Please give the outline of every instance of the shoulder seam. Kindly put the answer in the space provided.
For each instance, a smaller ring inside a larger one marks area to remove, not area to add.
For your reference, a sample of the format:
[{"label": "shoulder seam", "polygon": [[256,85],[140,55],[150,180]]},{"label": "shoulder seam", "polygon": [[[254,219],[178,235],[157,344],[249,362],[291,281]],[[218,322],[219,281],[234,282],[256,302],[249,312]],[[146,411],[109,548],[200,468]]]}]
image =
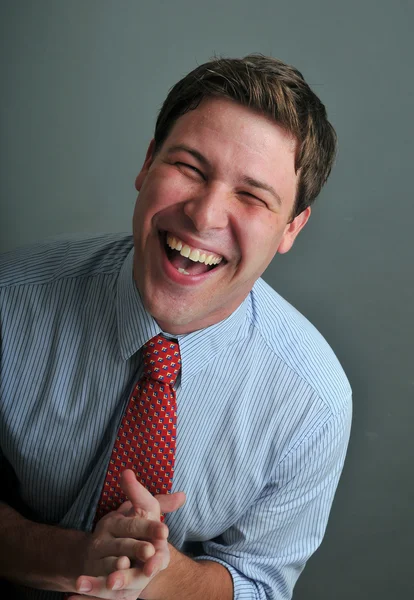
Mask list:
[{"label": "shoulder seam", "polygon": [[259,334],[261,338],[270,351],[281,360],[282,360],[284,365],[292,372],[304,382],[317,396],[321,400],[325,403],[325,400],[321,397],[317,391],[310,383],[310,382],[303,378],[304,377],[291,367],[283,356],[282,356],[270,345],[268,341],[264,336],[262,332],[255,323],[252,322],[252,324],[255,329]]},{"label": "shoulder seam", "polygon": [[327,407],[330,411],[323,420],[323,421],[314,426],[308,433],[306,436],[305,436],[286,452],[286,453],[280,460],[277,465],[278,468],[290,455],[296,452],[306,443],[318,432],[324,429],[329,426],[333,422],[338,420],[339,417],[347,412],[348,408],[346,405],[342,409],[335,413]]},{"label": "shoulder seam", "polygon": [[104,271],[100,273],[91,274],[71,275],[58,275],[58,276],[49,278],[48,280],[36,282],[28,282],[8,283],[0,284],[0,290],[21,287],[32,287],[48,285],[52,283],[56,282],[60,280],[79,279],[86,278],[91,279],[97,277],[114,275],[119,273],[119,267],[118,267],[112,271]]},{"label": "shoulder seam", "polygon": [[266,346],[271,352],[281,360],[286,367],[293,373],[306,385],[311,389],[316,396],[326,407],[332,415],[336,415],[341,413],[343,409],[339,409],[338,411],[334,411],[330,405],[327,401],[315,388],[308,380],[303,377],[304,376],[296,371],[276,349],[270,345],[268,341],[264,336],[262,332],[258,326],[252,320],[251,323],[252,325],[258,333]]}]

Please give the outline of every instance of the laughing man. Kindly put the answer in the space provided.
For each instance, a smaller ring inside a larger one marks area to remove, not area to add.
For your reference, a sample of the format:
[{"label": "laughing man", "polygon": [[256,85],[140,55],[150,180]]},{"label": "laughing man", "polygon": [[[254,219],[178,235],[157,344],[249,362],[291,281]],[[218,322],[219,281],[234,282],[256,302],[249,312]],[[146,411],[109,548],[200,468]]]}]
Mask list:
[{"label": "laughing man", "polygon": [[273,58],[252,55],[242,59],[217,59],[198,67],[172,88],[162,107],[136,185],[139,193],[133,219],[133,236],[114,235],[68,238],[9,253],[2,258],[0,290],[1,347],[1,468],[4,485],[0,507],[0,576],[8,583],[11,597],[47,599],[62,598],[65,592],[75,598],[186,600],[287,600],[308,558],[321,543],[345,455],[350,430],[351,390],[332,349],[310,323],[260,278],[275,254],[288,252],[310,216],[311,206],[330,173],[337,143],[324,107],[297,70]]}]

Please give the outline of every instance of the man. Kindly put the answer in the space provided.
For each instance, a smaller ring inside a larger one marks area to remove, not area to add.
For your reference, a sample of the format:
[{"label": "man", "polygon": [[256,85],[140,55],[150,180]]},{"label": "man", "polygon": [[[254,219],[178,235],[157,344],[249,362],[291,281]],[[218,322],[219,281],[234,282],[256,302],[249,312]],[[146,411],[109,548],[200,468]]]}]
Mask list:
[{"label": "man", "polygon": [[[335,152],[335,135],[322,105],[297,70],[275,59],[253,55],[240,60],[218,59],[197,68],[172,88],[161,110],[136,187],[139,192],[133,220],[133,237],[117,235],[73,238],[11,253],[3,259],[0,295],[2,338],[1,387],[1,443],[3,476],[6,486],[0,512],[1,576],[13,583],[15,597],[36,598],[60,597],[47,589],[70,593],[73,597],[171,599],[291,599],[293,587],[307,560],[321,542],[346,451],[350,425],[350,386],[330,347],[305,319],[259,278],[276,253],[286,253],[309,218],[312,203],[329,175]],[[144,417],[130,417],[138,404],[147,410],[147,401],[140,398],[154,385],[146,373],[150,344],[174,349],[177,376],[162,389],[171,409],[171,430],[170,478],[160,478],[174,492],[150,494],[142,484],[149,469],[130,458],[128,447],[140,440],[156,458],[150,429],[126,441],[124,424],[136,433]]]}]

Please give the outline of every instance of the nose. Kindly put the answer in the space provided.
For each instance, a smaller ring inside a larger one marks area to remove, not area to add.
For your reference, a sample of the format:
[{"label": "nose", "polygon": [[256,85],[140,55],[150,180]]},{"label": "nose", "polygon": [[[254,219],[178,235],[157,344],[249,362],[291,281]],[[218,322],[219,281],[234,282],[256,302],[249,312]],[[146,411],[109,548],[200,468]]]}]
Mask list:
[{"label": "nose", "polygon": [[196,196],[191,198],[184,203],[184,212],[192,221],[197,231],[205,231],[213,229],[222,229],[226,227],[228,222],[228,198],[223,186],[217,185],[211,185],[198,192]]}]

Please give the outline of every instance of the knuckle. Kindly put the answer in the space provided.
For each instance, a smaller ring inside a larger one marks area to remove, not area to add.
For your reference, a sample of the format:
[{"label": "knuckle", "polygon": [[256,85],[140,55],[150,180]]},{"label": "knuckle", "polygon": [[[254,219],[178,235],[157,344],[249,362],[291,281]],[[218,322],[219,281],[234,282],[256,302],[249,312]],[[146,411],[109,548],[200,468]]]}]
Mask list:
[{"label": "knuckle", "polygon": [[136,524],[134,520],[134,518],[128,518],[127,522],[126,523],[126,535],[129,537],[134,538],[136,533],[136,528],[137,530]]},{"label": "knuckle", "polygon": [[168,527],[164,524],[160,522],[154,520],[151,524],[150,529],[152,536],[160,538],[165,539],[168,537],[169,533]]},{"label": "knuckle", "polygon": [[137,556],[145,560],[146,559],[153,555],[155,551],[153,545],[148,542],[143,542],[136,548],[136,552]]},{"label": "knuckle", "polygon": [[135,516],[142,519],[148,519],[148,512],[145,510],[141,508],[135,510]]},{"label": "knuckle", "polygon": [[114,551],[115,549],[116,556],[129,556],[130,552],[128,550],[128,545],[125,540],[124,538],[119,538],[115,539],[115,546]]},{"label": "knuckle", "polygon": [[114,512],[110,512],[99,520],[95,528],[95,533],[102,533],[108,531],[108,530],[113,524],[115,522],[121,518],[123,516],[119,514]]},{"label": "knuckle", "polygon": [[95,556],[100,554],[102,546],[103,546],[103,540],[100,536],[96,536],[91,539],[90,547],[90,551],[89,554]]}]

